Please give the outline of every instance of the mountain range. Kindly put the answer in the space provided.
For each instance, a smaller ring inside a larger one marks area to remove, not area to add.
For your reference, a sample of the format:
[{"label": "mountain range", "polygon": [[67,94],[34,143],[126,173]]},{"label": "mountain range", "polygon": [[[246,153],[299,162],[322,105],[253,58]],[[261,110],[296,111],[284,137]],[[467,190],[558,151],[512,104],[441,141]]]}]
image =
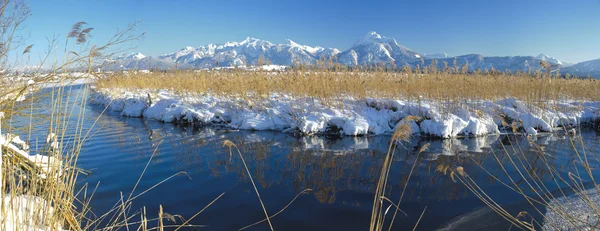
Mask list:
[{"label": "mountain range", "polygon": [[134,53],[121,56],[105,61],[103,69],[108,70],[147,69],[195,69],[219,67],[248,66],[254,66],[260,63],[290,66],[301,64],[313,64],[320,59],[333,60],[344,65],[351,66],[386,64],[393,64],[399,67],[405,66],[430,65],[435,62],[438,68],[456,65],[461,67],[468,63],[469,71],[494,69],[501,71],[535,71],[541,69],[540,63],[542,60],[559,68],[561,73],[582,76],[591,76],[600,78],[600,59],[571,65],[563,62],[558,59],[542,54],[535,56],[520,56],[488,57],[478,54],[470,54],[452,57],[444,53],[422,54],[400,44],[393,38],[386,37],[374,32],[369,32],[354,43],[352,47],[344,51],[333,48],[314,47],[305,45],[301,45],[291,40],[287,40],[285,44],[274,44],[268,41],[249,37],[239,42],[228,42],[221,44],[212,44],[196,47],[189,46],[172,53],[165,54],[158,56],[146,56],[140,53]]}]

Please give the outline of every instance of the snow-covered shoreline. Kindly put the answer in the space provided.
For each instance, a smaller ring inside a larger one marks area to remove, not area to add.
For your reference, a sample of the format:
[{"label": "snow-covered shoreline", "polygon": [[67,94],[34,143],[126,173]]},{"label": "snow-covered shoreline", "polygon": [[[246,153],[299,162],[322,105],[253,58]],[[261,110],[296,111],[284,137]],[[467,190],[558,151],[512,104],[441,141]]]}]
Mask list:
[{"label": "snow-covered shoreline", "polygon": [[414,134],[448,138],[460,136],[480,136],[499,133],[503,125],[502,121],[517,121],[516,126],[532,135],[538,132],[549,132],[562,125],[572,125],[596,122],[600,116],[600,102],[578,102],[574,101],[548,102],[544,109],[510,98],[497,101],[480,101],[463,103],[461,108],[448,112],[438,102],[425,100],[411,101],[397,99],[364,99],[356,100],[351,98],[337,99],[332,103],[310,98],[297,98],[286,95],[272,94],[268,99],[248,101],[240,98],[217,96],[206,94],[177,93],[167,90],[149,90],[101,89],[95,88],[90,97],[90,103],[109,107],[109,110],[118,112],[125,116],[139,117],[166,122],[175,122],[192,123],[199,126],[222,126],[233,129],[254,130],[268,130],[288,132],[298,132],[305,135],[320,134],[336,134],[353,136],[390,134],[408,116],[416,116],[420,118],[417,122],[411,121]]},{"label": "snow-covered shoreline", "polygon": [[554,198],[547,203],[552,205],[552,209],[548,208],[544,215],[544,220],[542,230],[597,230],[597,226],[599,219],[597,216],[597,212],[594,208],[594,204],[600,203],[600,196],[596,188],[592,188],[587,190],[581,191],[568,196]]}]

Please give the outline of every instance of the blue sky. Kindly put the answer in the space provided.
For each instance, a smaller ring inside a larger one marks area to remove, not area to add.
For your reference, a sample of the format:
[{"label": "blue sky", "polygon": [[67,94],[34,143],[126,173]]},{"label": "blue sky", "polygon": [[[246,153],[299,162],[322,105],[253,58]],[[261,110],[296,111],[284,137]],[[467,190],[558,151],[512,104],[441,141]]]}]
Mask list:
[{"label": "blue sky", "polygon": [[78,0],[36,0],[31,2],[32,16],[27,20],[24,32],[29,35],[28,43],[34,43],[33,56],[45,50],[47,42],[45,38],[57,35],[64,37],[73,23],[84,20],[93,28],[93,42],[102,43],[119,28],[138,20],[143,20],[138,29],[148,34],[138,44],[138,51],[147,55],[156,55],[172,52],[184,47],[243,40],[247,36],[268,40],[275,43],[283,43],[289,38],[298,43],[314,46],[333,47],[343,50],[350,48],[357,39],[370,31],[375,31],[384,36],[393,37],[401,44],[421,53],[445,52],[451,55],[477,53],[490,56],[533,55],[544,53],[568,62],[577,62],[600,58],[600,0],[555,0],[497,1],[465,0],[361,1],[350,0],[338,1],[310,0],[306,1],[262,0],[247,1],[241,0],[172,1]]}]

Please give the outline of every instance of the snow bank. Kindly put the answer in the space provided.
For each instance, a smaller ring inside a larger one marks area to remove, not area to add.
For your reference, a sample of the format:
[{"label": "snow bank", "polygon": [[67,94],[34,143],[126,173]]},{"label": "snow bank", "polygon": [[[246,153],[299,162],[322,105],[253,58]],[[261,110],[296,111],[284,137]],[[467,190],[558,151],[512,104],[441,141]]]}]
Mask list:
[{"label": "snow bank", "polygon": [[[53,157],[38,154],[32,155],[29,154],[29,145],[17,136],[10,134],[0,134],[0,146],[4,147],[7,150],[12,151],[9,153],[3,153],[3,155],[18,155],[23,158],[27,159],[37,166],[42,171],[39,176],[43,179],[45,179],[50,172],[54,172],[60,176],[62,172],[56,170],[61,170],[62,163],[61,161]],[[48,143],[51,147],[56,149],[59,146],[55,138],[52,143]]]},{"label": "snow bank", "polygon": [[[52,205],[45,200],[39,197],[28,195],[6,195],[1,186],[0,189],[1,200],[0,208],[2,216],[2,220],[0,223],[0,230],[27,230],[36,231],[63,230],[59,223],[55,223],[51,224],[52,218],[55,214]],[[35,155],[29,155],[29,145],[18,136],[10,134],[0,134],[0,147],[11,152],[8,153],[0,152],[3,156],[0,159],[7,155],[17,155],[30,160],[34,164],[43,172],[39,173],[41,178],[46,179],[47,175],[50,171],[60,170],[61,162],[55,158],[37,154]],[[3,179],[0,174],[0,181]],[[0,113],[0,118],[4,116]],[[59,171],[58,174],[63,174]]]},{"label": "snow bank", "polygon": [[421,118],[412,125],[413,133],[445,138],[461,136],[480,136],[500,133],[503,118],[510,123],[514,122],[523,131],[534,129],[538,132],[551,132],[554,127],[596,121],[599,117],[600,102],[549,102],[548,109],[542,109],[534,105],[527,105],[515,99],[507,99],[496,102],[486,101],[473,102],[473,107],[468,104],[450,114],[442,105],[426,101],[418,102],[387,99],[370,99],[358,100],[350,98],[338,99],[332,106],[317,99],[298,98],[275,94],[260,102],[247,102],[239,98],[213,96],[209,94],[176,94],[168,90],[150,91],[130,91],[122,89],[97,89],[90,97],[91,103],[107,106],[113,111],[120,112],[123,116],[140,117],[167,122],[182,122],[200,125],[218,125],[234,129],[267,130],[298,132],[308,135],[315,134],[336,134],[353,136],[362,135],[376,135],[392,133],[397,124],[406,116],[416,116]]}]

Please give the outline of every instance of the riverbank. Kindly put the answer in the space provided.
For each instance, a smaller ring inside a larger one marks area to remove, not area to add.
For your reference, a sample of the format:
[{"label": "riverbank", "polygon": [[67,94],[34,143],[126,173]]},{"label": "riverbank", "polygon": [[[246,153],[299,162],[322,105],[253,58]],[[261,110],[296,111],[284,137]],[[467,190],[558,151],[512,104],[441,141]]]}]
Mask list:
[{"label": "riverbank", "polygon": [[581,124],[591,124],[600,118],[600,81],[589,79],[569,79],[538,74],[456,73],[425,69],[421,71],[386,72],[380,71],[337,71],[322,70],[273,72],[216,71],[212,72],[132,73],[117,74],[99,79],[95,82],[91,103],[105,106],[126,116],[146,118],[166,122],[189,123],[199,126],[219,126],[231,129],[284,131],[306,135],[319,134],[356,136],[390,134],[403,119],[410,118],[414,134],[446,138],[465,136],[478,136],[500,133],[503,129],[534,135],[540,132],[549,132],[560,126],[570,127]]},{"label": "riverbank", "polygon": [[412,101],[397,99],[378,99],[374,98],[356,99],[349,97],[339,99],[332,104],[319,99],[294,97],[287,95],[273,94],[269,97],[259,101],[250,101],[237,97],[216,96],[211,94],[177,93],[172,90],[158,90],[142,89],[138,90],[118,88],[95,88],[90,98],[90,103],[107,106],[110,110],[120,112],[123,116],[138,117],[172,123],[188,123],[200,126],[217,126],[231,129],[254,130],[268,130],[298,133],[305,135],[320,134],[347,135],[351,136],[366,135],[379,135],[392,133],[397,125],[407,118],[411,119],[413,134],[446,138],[461,136],[479,136],[498,133],[502,130],[509,129],[534,135],[538,132],[550,132],[559,126],[574,126],[580,124],[592,124],[599,118],[600,102],[548,101],[545,109],[513,98],[509,98],[496,101],[465,101],[462,106],[449,112],[445,103],[424,99],[420,101]]}]

